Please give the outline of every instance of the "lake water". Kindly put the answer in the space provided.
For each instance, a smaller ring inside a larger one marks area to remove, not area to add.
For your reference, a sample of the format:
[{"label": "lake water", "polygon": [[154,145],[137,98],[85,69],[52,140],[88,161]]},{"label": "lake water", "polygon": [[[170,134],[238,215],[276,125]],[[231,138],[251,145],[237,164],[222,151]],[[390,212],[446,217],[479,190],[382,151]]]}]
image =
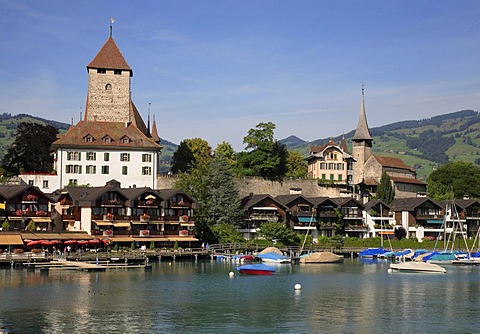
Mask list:
[{"label": "lake water", "polygon": [[[238,276],[233,263],[207,260],[154,263],[151,272],[141,269],[115,270],[99,273],[68,271],[32,272],[25,270],[0,269],[0,333],[242,333],[472,333],[479,332],[480,306],[480,267],[447,267],[447,274],[423,274],[387,273],[389,262],[363,262],[357,259],[348,259],[342,264],[276,265],[277,271],[274,276]],[[293,288],[298,282],[303,287],[299,292]],[[235,271],[235,277],[229,278],[230,271]]]}]

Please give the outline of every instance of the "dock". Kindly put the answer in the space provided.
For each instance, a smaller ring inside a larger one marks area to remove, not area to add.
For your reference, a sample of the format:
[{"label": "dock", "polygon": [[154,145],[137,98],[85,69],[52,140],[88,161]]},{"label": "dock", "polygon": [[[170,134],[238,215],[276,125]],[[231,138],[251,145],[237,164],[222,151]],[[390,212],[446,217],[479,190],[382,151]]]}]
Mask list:
[{"label": "dock", "polygon": [[94,263],[90,262],[78,261],[69,261],[60,259],[56,261],[45,262],[41,263],[30,263],[26,266],[28,270],[34,270],[39,269],[40,271],[61,270],[75,270],[91,272],[105,272],[106,270],[123,269],[135,269],[142,268],[148,270],[151,266],[144,264],[116,263],[108,261],[101,261]]}]

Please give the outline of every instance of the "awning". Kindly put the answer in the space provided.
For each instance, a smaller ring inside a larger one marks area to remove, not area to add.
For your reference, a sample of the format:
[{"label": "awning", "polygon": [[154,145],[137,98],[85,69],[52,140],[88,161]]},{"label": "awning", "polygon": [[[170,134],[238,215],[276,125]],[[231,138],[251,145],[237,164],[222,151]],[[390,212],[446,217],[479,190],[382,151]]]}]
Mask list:
[{"label": "awning", "polygon": [[381,235],[394,235],[394,231],[379,231],[378,234]]},{"label": "awning", "polygon": [[134,239],[130,237],[112,237],[110,241],[113,242],[130,242],[134,241]]},{"label": "awning", "polygon": [[298,217],[299,222],[304,223],[316,223],[317,221],[317,220],[314,216],[313,218],[309,217]]},{"label": "awning", "polygon": [[168,240],[171,241],[198,241],[198,239],[191,237],[169,237]]},{"label": "awning", "polygon": [[430,219],[425,220],[427,221],[427,224],[443,224],[443,220],[438,220]]},{"label": "awning", "polygon": [[0,235],[0,245],[23,245],[24,243],[22,239],[21,235],[17,234],[7,234],[3,235]]},{"label": "awning", "polygon": [[196,225],[193,223],[180,223],[180,226],[188,226],[192,227]]},{"label": "awning", "polygon": [[167,221],[163,224],[177,225],[180,223],[177,221]]},{"label": "awning", "polygon": [[133,238],[135,242],[136,241],[145,242],[149,241],[160,242],[166,242],[171,241],[167,238],[163,237],[162,238],[158,237],[139,237],[137,238]]},{"label": "awning", "polygon": [[148,223],[149,222],[134,221],[132,221],[132,224],[137,225],[147,225]]},{"label": "awning", "polygon": [[32,217],[31,219],[36,223],[48,223],[52,221],[52,219],[48,217]]},{"label": "awning", "polygon": [[253,207],[253,210],[269,210],[276,211],[279,210],[275,207]]},{"label": "awning", "polygon": [[94,221],[97,226],[110,226],[114,224],[110,221]]},{"label": "awning", "polygon": [[113,223],[113,226],[116,227],[130,227],[130,223],[128,222],[122,222],[120,223]]}]

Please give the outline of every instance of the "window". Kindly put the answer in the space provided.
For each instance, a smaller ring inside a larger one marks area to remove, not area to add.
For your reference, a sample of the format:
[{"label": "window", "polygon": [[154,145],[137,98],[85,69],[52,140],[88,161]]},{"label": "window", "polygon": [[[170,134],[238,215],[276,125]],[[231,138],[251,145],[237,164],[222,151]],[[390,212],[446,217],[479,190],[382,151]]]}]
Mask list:
[{"label": "window", "polygon": [[122,175],[127,175],[128,171],[128,167],[126,166],[122,166]]},{"label": "window", "polygon": [[66,165],[66,173],[70,173],[81,174],[81,165]]},{"label": "window", "polygon": [[104,143],[111,143],[113,141],[111,137],[107,135],[108,136],[103,137],[102,139]]},{"label": "window", "polygon": [[125,162],[130,161],[130,154],[128,153],[121,153],[120,157],[120,161]]},{"label": "window", "polygon": [[106,74],[106,69],[97,69],[97,73],[102,74]]},{"label": "window", "polygon": [[343,178],[342,174],[338,174],[338,180],[341,181],[343,180]]},{"label": "window", "polygon": [[114,70],[114,74],[117,75],[121,75],[122,74],[122,70]]},{"label": "window", "polygon": [[147,166],[143,166],[145,167],[142,167],[142,175],[151,175],[151,167]]},{"label": "window", "polygon": [[326,174],[322,174],[322,175],[321,179],[324,180],[326,179]]},{"label": "window", "polygon": [[109,174],[109,166],[102,166],[102,174]]},{"label": "window", "polygon": [[151,162],[152,160],[152,155],[150,154],[142,154],[142,162]]},{"label": "window", "polygon": [[86,160],[95,161],[96,159],[96,153],[94,152],[87,152],[86,155]]},{"label": "window", "polygon": [[126,144],[130,143],[131,141],[129,137],[125,136],[122,138],[121,139],[121,143]]},{"label": "window", "polygon": [[105,89],[105,90],[110,91],[108,90],[112,90],[112,85],[110,84],[106,84]]},{"label": "window", "polygon": [[95,174],[96,172],[96,166],[94,165],[87,165],[86,168],[86,174]]},{"label": "window", "polygon": [[48,180],[43,180],[43,188],[48,188],[49,187]]},{"label": "window", "polygon": [[334,181],[334,174],[330,174],[330,180],[333,181]]},{"label": "window", "polygon": [[69,184],[72,185],[77,185],[78,184],[78,180],[76,179],[69,179]]},{"label": "window", "polygon": [[30,186],[34,186],[34,181],[33,180],[29,180],[28,183]]},{"label": "window", "polygon": [[94,142],[94,138],[92,136],[88,135],[84,137],[84,141],[87,142]]},{"label": "window", "polygon": [[71,152],[67,152],[67,160],[78,161],[82,160],[81,159],[81,153],[79,152],[75,152],[69,151]]},{"label": "window", "polygon": [[109,161],[109,153],[104,153],[104,161]]}]

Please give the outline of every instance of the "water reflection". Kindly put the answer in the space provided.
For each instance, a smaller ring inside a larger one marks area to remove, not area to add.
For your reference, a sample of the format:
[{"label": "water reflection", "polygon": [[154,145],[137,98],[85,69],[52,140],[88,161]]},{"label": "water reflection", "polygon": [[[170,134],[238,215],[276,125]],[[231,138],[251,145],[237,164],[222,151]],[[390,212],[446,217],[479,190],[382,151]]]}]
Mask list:
[{"label": "water reflection", "polygon": [[[284,333],[313,332],[343,332],[347,333],[370,332],[475,332],[476,328],[471,319],[476,319],[480,312],[476,302],[480,287],[478,281],[479,268],[448,268],[447,274],[439,275],[407,274],[387,274],[388,262],[365,263],[358,260],[347,259],[342,264],[276,265],[277,273],[272,276],[240,276],[235,269],[238,264],[222,261],[179,261],[154,264],[151,273],[140,270],[122,270],[99,273],[52,271],[45,275],[35,271],[0,269],[0,331],[21,333],[26,332],[95,332],[100,329],[104,332],[148,333],[153,332],[280,332]],[[293,289],[296,283],[302,284],[301,291]],[[227,274],[232,271],[236,273],[232,279]]]}]

